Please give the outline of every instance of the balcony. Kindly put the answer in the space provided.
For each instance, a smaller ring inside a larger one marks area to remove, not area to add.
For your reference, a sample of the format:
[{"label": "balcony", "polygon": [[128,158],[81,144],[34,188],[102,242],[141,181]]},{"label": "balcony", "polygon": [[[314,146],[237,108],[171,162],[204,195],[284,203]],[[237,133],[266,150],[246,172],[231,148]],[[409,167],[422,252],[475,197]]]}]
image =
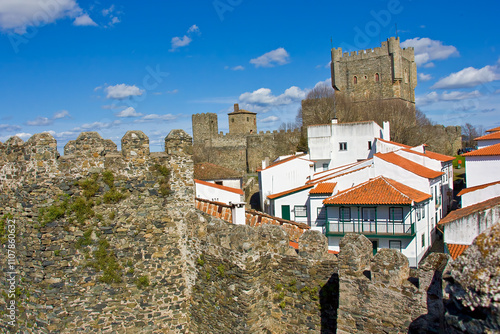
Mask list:
[{"label": "balcony", "polygon": [[368,221],[358,220],[345,221],[335,220],[330,220],[326,225],[326,236],[342,236],[346,233],[359,233],[367,235],[386,236],[413,237],[415,233],[414,230],[414,224],[401,221],[395,221],[387,219],[379,219]]}]

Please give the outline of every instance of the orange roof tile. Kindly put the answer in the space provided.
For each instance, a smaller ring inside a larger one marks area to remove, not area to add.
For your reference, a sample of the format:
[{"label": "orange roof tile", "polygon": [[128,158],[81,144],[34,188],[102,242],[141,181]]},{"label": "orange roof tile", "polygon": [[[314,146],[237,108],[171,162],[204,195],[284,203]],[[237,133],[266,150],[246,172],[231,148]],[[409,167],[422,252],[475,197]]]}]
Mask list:
[{"label": "orange roof tile", "polygon": [[493,156],[500,155],[500,143],[489,146],[485,147],[484,147],[480,149],[463,154],[463,156]]},{"label": "orange roof tile", "polygon": [[435,171],[402,157],[393,152],[388,153],[383,153],[385,154],[379,153],[375,154],[375,156],[387,162],[391,163],[409,171],[419,176],[424,177],[429,179],[433,179],[439,177],[445,173],[441,172]]},{"label": "orange roof tile", "polygon": [[331,195],[334,190],[335,186],[336,188],[337,183],[333,183],[323,182],[325,183],[320,183],[316,185],[316,187],[310,190],[309,194],[314,194],[319,195],[323,194],[324,195]]},{"label": "orange roof tile", "polygon": [[452,211],[437,224],[443,225],[464,217],[465,217],[477,212],[482,211],[495,206],[500,205],[500,197],[497,197],[463,208]]},{"label": "orange roof tile", "polygon": [[498,127],[488,130],[485,131],[488,133],[500,131],[500,127]]},{"label": "orange roof tile", "polygon": [[432,197],[430,195],[409,187],[391,179],[380,176],[366,182],[343,191],[333,196],[328,198],[323,201],[324,204],[345,205],[410,205],[414,202],[421,202]]},{"label": "orange roof tile", "polygon": [[453,161],[455,158],[456,157],[441,154],[426,150],[425,153],[423,153],[409,149],[402,149],[403,151],[416,154],[417,155],[423,156],[436,160],[443,162]]},{"label": "orange roof tile", "polygon": [[225,186],[219,185],[213,183],[207,182],[200,180],[195,179],[194,181],[195,183],[204,185],[215,188],[231,192],[242,195],[244,195],[244,193],[241,189],[233,188]]},{"label": "orange roof tile", "polygon": [[446,244],[447,247],[450,255],[452,258],[454,260],[464,252],[469,246],[470,245],[456,244]]},{"label": "orange roof tile", "polygon": [[298,242],[294,241],[289,241],[289,246],[294,249],[297,250],[299,249],[299,245]]},{"label": "orange roof tile", "polygon": [[463,195],[480,189],[484,189],[485,188],[493,185],[500,184],[500,181],[496,181],[491,183],[480,185],[474,187],[466,188],[462,189],[458,194],[458,196],[462,196]]},{"label": "orange roof tile", "polygon": [[493,132],[480,137],[475,138],[474,140],[479,141],[483,140],[500,139],[500,132],[496,131],[498,132]]},{"label": "orange roof tile", "polygon": [[338,254],[340,253],[338,251],[328,250],[328,253],[337,255]]},{"label": "orange roof tile", "polygon": [[407,145],[391,141],[380,138],[377,138],[377,140],[379,140],[383,142],[399,146],[405,148],[412,148],[412,147]]},{"label": "orange roof tile", "polygon": [[364,166],[364,167],[343,173],[330,176],[325,176],[315,179],[310,180],[305,183],[308,184],[312,184],[312,185],[329,180],[346,175],[352,173],[362,170],[371,166]]},{"label": "orange roof tile", "polygon": [[274,199],[288,195],[294,193],[298,192],[302,190],[310,188],[314,186],[313,184],[309,184],[311,185],[306,185],[302,186],[292,189],[278,193],[269,195],[267,197],[270,199]]}]

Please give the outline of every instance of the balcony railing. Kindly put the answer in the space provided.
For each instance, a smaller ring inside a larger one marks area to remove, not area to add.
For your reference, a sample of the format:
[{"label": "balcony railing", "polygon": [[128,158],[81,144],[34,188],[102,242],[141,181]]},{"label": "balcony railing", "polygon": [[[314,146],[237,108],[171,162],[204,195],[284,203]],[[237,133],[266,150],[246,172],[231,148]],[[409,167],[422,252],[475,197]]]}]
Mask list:
[{"label": "balcony railing", "polygon": [[326,234],[343,234],[351,232],[367,234],[388,235],[406,235],[410,236],[414,234],[414,224],[410,223],[406,223],[402,221],[398,221],[379,219],[375,221],[347,221],[331,220],[327,223]]}]

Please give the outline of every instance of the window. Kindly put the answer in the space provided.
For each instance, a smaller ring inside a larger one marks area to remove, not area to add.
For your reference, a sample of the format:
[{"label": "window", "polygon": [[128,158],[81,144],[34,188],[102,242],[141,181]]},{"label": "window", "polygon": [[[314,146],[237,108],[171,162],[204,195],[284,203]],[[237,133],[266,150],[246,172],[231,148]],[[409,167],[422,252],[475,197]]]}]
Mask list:
[{"label": "window", "polygon": [[317,221],[320,222],[326,222],[326,208],[324,207],[318,207],[317,210]]},{"label": "window", "polygon": [[370,141],[368,141],[368,150],[371,150],[372,148],[372,142]]},{"label": "window", "polygon": [[390,221],[397,222],[402,222],[403,220],[403,208],[390,208]]},{"label": "window", "polygon": [[425,218],[425,206],[424,204],[421,208],[422,212],[421,210],[422,215],[422,219]]},{"label": "window", "polygon": [[376,218],[376,211],[374,207],[372,208],[362,208],[362,215],[363,221],[368,222],[366,221],[374,222]]},{"label": "window", "polygon": [[415,211],[416,212],[417,220],[420,221],[421,219],[421,208],[422,207],[418,206]]},{"label": "window", "polygon": [[323,170],[327,170],[328,168],[328,163],[324,163],[323,166]]},{"label": "window", "polygon": [[350,209],[349,207],[340,207],[339,210],[339,220],[342,221],[349,221],[351,220]]},{"label": "window", "polygon": [[353,82],[356,86],[357,82],[357,76],[354,76],[353,81]]},{"label": "window", "polygon": [[421,235],[422,248],[425,247],[425,233]]},{"label": "window", "polygon": [[234,118],[231,118],[231,122],[234,123]]},{"label": "window", "polygon": [[247,122],[249,122],[249,117],[247,117]]},{"label": "window", "polygon": [[339,150],[342,151],[347,151],[347,142],[340,142],[339,145]]},{"label": "window", "polygon": [[375,73],[375,82],[379,82],[379,73]]},{"label": "window", "polygon": [[216,186],[217,185],[221,185],[222,186],[223,185],[223,181],[215,181]]},{"label": "window", "polygon": [[307,217],[307,210],[306,206],[296,206],[294,207],[295,217]]},{"label": "window", "polygon": [[401,241],[397,240],[389,240],[389,248],[391,249],[395,249],[401,252]]}]

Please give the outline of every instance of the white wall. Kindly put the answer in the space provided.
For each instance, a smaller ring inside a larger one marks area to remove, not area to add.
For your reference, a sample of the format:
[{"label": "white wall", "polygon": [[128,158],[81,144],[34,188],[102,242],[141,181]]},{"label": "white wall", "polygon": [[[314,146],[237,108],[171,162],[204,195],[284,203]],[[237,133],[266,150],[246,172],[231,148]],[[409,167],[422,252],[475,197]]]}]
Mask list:
[{"label": "white wall", "polygon": [[468,188],[493,182],[500,181],[500,156],[467,156],[465,161],[466,167],[466,180]]},{"label": "white wall", "polygon": [[[271,210],[270,214],[276,217],[282,218],[282,205],[289,205],[291,213],[290,214],[290,220],[297,222],[308,223],[308,215],[310,211],[309,204],[309,191],[313,188],[308,188],[303,190],[302,190],[270,201]],[[295,217],[294,206],[306,206],[307,210],[307,217]]]},{"label": "white wall", "polygon": [[237,178],[238,179],[227,179],[209,180],[204,180],[207,182],[211,183],[216,184],[216,182],[222,182],[222,185],[225,186],[232,188],[241,189],[242,183],[241,179]]},{"label": "white wall", "polygon": [[478,147],[478,149],[493,145],[500,143],[500,139],[492,139],[488,140],[479,140],[477,141]]},{"label": "white wall", "polygon": [[270,213],[266,208],[269,203],[267,199],[267,196],[302,186],[307,182],[314,172],[314,162],[311,161],[303,157],[297,157],[297,158],[284,162],[278,165],[269,167],[260,171],[259,172],[259,184],[261,203],[261,207],[263,211]]},{"label": "white wall", "polygon": [[415,189],[430,194],[429,185],[429,181],[427,178],[421,177],[399,166],[393,164],[374,156],[374,170],[375,176],[383,176],[394,180]]},{"label": "white wall", "polygon": [[483,202],[489,199],[500,196],[500,184],[495,184],[489,186],[485,188],[480,189],[461,195],[462,208],[473,205],[478,203]]},{"label": "white wall", "polygon": [[243,196],[239,194],[225,190],[195,182],[196,188],[196,197],[212,201],[221,202],[229,205],[229,202],[236,203],[242,202]]},{"label": "white wall", "polygon": [[497,223],[500,218],[500,205],[480,212],[474,213],[470,215],[445,224],[444,227],[444,242],[452,244],[465,244],[470,245],[478,235],[491,226]]}]

